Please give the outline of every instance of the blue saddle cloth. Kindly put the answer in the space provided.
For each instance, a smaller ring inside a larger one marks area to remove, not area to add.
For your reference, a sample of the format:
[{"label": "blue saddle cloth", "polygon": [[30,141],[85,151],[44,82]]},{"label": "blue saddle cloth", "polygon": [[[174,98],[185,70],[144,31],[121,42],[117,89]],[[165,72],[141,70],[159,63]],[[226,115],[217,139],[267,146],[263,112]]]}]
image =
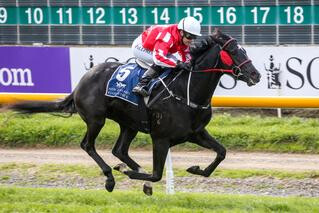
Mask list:
[{"label": "blue saddle cloth", "polygon": [[[135,105],[138,105],[139,100],[140,96],[136,95],[132,92],[133,87],[135,87],[146,70],[139,66],[138,64],[134,63],[130,63],[119,66],[110,79],[107,84],[106,91],[106,96],[119,98]],[[152,89],[159,80],[157,79],[153,79],[148,86],[149,90],[153,90]],[[159,76],[163,79],[172,71],[168,68]]]}]

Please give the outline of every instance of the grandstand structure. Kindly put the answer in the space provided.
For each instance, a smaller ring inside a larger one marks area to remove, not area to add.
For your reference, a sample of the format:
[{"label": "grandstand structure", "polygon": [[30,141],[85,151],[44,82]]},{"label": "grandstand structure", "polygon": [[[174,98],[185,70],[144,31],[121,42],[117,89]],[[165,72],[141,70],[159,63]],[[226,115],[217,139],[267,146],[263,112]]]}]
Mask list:
[{"label": "grandstand structure", "polygon": [[207,0],[62,0],[0,0],[0,44],[27,45],[38,43],[46,45],[128,45],[147,27],[153,24],[169,24],[176,23],[183,17],[191,15],[199,19],[203,26],[202,31],[204,35],[211,33],[214,27],[218,27],[235,38],[243,44],[250,45],[312,45],[319,44],[319,0],[300,0],[296,1],[286,0]]}]

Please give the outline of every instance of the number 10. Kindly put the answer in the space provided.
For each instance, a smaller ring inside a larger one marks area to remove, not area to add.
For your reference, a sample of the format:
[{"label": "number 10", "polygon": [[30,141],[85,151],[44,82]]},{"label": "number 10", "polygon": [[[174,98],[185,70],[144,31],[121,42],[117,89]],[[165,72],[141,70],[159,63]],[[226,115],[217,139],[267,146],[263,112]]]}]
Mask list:
[{"label": "number 10", "polygon": [[34,22],[36,24],[42,24],[43,22],[43,12],[41,8],[34,8],[34,10],[33,10],[30,8],[28,8],[25,12],[28,16],[28,24],[32,24]]}]

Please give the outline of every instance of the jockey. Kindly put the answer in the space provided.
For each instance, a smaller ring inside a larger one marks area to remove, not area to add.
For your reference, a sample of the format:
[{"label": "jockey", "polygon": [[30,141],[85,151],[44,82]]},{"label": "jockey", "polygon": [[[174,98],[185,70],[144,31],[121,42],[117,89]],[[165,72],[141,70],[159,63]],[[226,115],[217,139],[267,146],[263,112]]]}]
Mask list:
[{"label": "jockey", "polygon": [[147,86],[150,80],[160,75],[163,69],[162,67],[166,67],[190,70],[190,65],[189,63],[191,58],[189,53],[190,49],[189,47],[193,39],[197,39],[197,36],[201,36],[201,27],[200,22],[193,17],[184,17],[178,24],[168,25],[156,25],[152,26],[145,31],[137,38],[135,40],[132,45],[133,55],[140,60],[151,65],[149,68],[144,74],[137,85],[131,90],[135,93],[145,97],[149,95],[144,87]]}]

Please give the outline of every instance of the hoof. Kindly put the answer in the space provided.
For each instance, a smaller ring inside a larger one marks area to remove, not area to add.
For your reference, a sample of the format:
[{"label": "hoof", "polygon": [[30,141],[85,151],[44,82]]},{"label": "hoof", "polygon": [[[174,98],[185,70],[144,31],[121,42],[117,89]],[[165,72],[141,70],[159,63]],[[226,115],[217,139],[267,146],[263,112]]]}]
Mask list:
[{"label": "hoof", "polygon": [[125,171],[127,171],[127,165],[125,163],[121,163],[113,167],[113,169],[123,173]]},{"label": "hoof", "polygon": [[150,183],[145,183],[143,186],[143,190],[144,194],[149,195],[147,196],[152,196],[153,192],[152,187]]},{"label": "hoof", "polygon": [[200,175],[200,171],[201,171],[199,166],[191,166],[193,167],[189,167],[186,171],[192,174]]},{"label": "hoof", "polygon": [[112,192],[114,188],[115,184],[115,181],[113,180],[108,180],[107,178],[105,185],[105,187],[108,192]]}]

